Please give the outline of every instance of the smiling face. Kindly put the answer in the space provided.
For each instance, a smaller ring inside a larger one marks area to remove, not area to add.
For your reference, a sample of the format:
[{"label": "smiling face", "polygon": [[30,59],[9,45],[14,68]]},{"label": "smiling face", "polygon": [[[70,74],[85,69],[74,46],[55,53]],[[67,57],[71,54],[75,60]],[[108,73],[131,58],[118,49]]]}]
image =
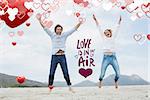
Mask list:
[{"label": "smiling face", "polygon": [[106,29],[104,32],[105,36],[109,38],[113,37],[112,36],[112,30],[110,29]]},{"label": "smiling face", "polygon": [[56,25],[55,29],[55,33],[58,35],[61,35],[63,30],[63,27],[60,25]]}]

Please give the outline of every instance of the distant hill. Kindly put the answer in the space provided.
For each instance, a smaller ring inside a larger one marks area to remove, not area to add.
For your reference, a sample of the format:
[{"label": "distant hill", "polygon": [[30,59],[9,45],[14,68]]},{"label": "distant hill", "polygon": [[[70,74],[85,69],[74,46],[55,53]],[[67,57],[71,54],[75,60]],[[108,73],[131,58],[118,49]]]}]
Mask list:
[{"label": "distant hill", "polygon": [[97,84],[91,81],[87,80],[83,81],[77,84],[73,85],[75,87],[93,87],[97,85]]},{"label": "distant hill", "polygon": [[[122,85],[149,85],[150,83],[146,81],[137,75],[133,75],[129,76],[125,75],[121,75],[119,80],[119,84]],[[115,75],[112,75],[108,76],[108,77],[104,79],[104,84],[107,85],[113,85],[114,83],[114,79]]]},{"label": "distant hill", "polygon": [[64,81],[65,82],[58,81],[54,81],[54,86],[59,87],[67,87],[67,83]]},{"label": "distant hill", "polygon": [[[126,85],[150,85],[150,83],[144,80],[140,77],[137,75],[128,76],[126,75],[121,75],[119,81],[119,85],[123,85],[121,86]],[[79,83],[74,85],[76,87],[90,87],[97,86],[98,83],[95,83],[91,81],[87,80],[85,81],[83,81]],[[109,86],[114,85],[114,79],[115,75],[111,75],[107,77],[103,80],[103,84],[106,86]]]},{"label": "distant hill", "polygon": [[[38,81],[28,80],[28,79],[24,82],[26,83],[21,84],[21,85],[16,82],[16,77],[18,76],[14,76],[0,73],[0,87],[5,87],[3,88],[8,87],[47,87],[47,83],[37,82]],[[119,81],[119,85],[150,85],[150,83],[144,80],[140,77],[137,75],[133,75],[129,76],[125,75],[121,75]],[[98,83],[93,82],[88,80],[84,80],[86,81],[83,81],[77,84],[73,85],[75,87],[92,87],[97,86]],[[114,77],[116,76],[112,75],[109,75],[111,76],[106,77],[103,82],[104,85],[109,86],[114,85]],[[56,81],[55,83],[54,81],[54,86],[59,87],[59,86],[64,87],[68,86],[66,84],[66,82],[62,82]]]},{"label": "distant hill", "polygon": [[17,83],[16,78],[16,76],[8,75],[0,73],[0,87],[5,87],[3,88],[8,87],[43,87],[47,86],[47,84],[35,81],[31,80],[28,80],[28,79],[22,84],[21,85]]}]

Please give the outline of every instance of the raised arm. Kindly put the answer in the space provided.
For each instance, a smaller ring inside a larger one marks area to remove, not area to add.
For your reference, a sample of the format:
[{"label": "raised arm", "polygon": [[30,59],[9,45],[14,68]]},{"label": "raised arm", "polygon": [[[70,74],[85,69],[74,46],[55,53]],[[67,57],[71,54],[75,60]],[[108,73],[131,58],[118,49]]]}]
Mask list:
[{"label": "raised arm", "polygon": [[42,15],[41,14],[37,14],[36,17],[43,28],[45,28],[45,27],[42,22],[41,19]]},{"label": "raised arm", "polygon": [[114,34],[115,32],[114,37],[115,39],[117,37],[120,26],[122,19],[121,15],[120,14],[119,20],[114,30]]},{"label": "raised arm", "polygon": [[82,22],[79,22],[75,27],[76,30],[81,26]]},{"label": "raised arm", "polygon": [[53,34],[48,28],[44,26],[42,20],[41,19],[42,15],[41,14],[37,14],[36,16],[39,22],[43,28],[49,36],[52,36]]},{"label": "raised arm", "polygon": [[104,35],[102,31],[101,27],[95,15],[93,13],[93,18],[97,26],[102,37],[103,39]]},{"label": "raised arm", "polygon": [[77,25],[70,30],[64,33],[64,35],[68,36],[75,32],[80,26],[81,26],[82,22],[79,22]]},{"label": "raised arm", "polygon": [[97,26],[99,26],[99,23],[97,19],[93,13],[93,18]]}]

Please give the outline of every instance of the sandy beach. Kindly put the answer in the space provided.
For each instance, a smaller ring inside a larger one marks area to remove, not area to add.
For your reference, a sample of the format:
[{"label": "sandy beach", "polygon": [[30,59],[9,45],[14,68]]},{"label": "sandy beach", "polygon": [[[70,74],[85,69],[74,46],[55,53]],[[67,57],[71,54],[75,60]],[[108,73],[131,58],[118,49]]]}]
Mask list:
[{"label": "sandy beach", "polygon": [[49,88],[0,88],[0,100],[84,100],[105,100],[149,100],[150,98],[150,86],[124,86],[118,87],[120,88],[116,90],[113,86],[106,86],[100,89],[97,87],[73,87],[76,93],[73,93],[69,92],[67,87],[55,87],[55,89],[50,93],[48,89]]}]

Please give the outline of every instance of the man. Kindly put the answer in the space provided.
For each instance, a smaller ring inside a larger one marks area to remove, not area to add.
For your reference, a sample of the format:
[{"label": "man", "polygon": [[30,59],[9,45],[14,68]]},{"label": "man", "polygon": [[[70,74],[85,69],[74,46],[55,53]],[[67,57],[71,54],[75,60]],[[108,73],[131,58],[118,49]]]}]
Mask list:
[{"label": "man", "polygon": [[67,37],[69,36],[77,30],[80,26],[82,22],[79,22],[75,27],[70,30],[66,32],[63,32],[63,27],[60,25],[56,25],[54,29],[54,32],[52,32],[46,27],[45,26],[41,20],[41,15],[37,15],[37,19],[38,19],[41,25],[49,36],[51,37],[52,43],[52,56],[50,68],[49,81],[48,88],[49,86],[50,91],[54,88],[53,84],[55,72],[57,67],[57,64],[60,64],[63,74],[68,86],[69,86],[69,91],[74,92],[71,87],[70,77],[69,76],[67,64],[65,53],[65,46]]},{"label": "man", "polygon": [[109,65],[113,65],[112,66],[114,70],[116,75],[115,76],[115,87],[118,88],[118,81],[120,73],[120,71],[116,56],[115,45],[115,41],[118,31],[119,27],[121,23],[122,17],[121,19],[121,15],[119,21],[115,30],[109,29],[107,29],[103,32],[102,33],[101,26],[95,16],[94,14],[93,17],[93,18],[95,22],[98,27],[102,38],[103,44],[103,50],[104,54],[103,52],[104,55],[102,63],[101,72],[101,74],[99,79],[100,83],[99,81],[99,87],[100,89],[102,85],[102,81],[105,75],[106,70]]}]

